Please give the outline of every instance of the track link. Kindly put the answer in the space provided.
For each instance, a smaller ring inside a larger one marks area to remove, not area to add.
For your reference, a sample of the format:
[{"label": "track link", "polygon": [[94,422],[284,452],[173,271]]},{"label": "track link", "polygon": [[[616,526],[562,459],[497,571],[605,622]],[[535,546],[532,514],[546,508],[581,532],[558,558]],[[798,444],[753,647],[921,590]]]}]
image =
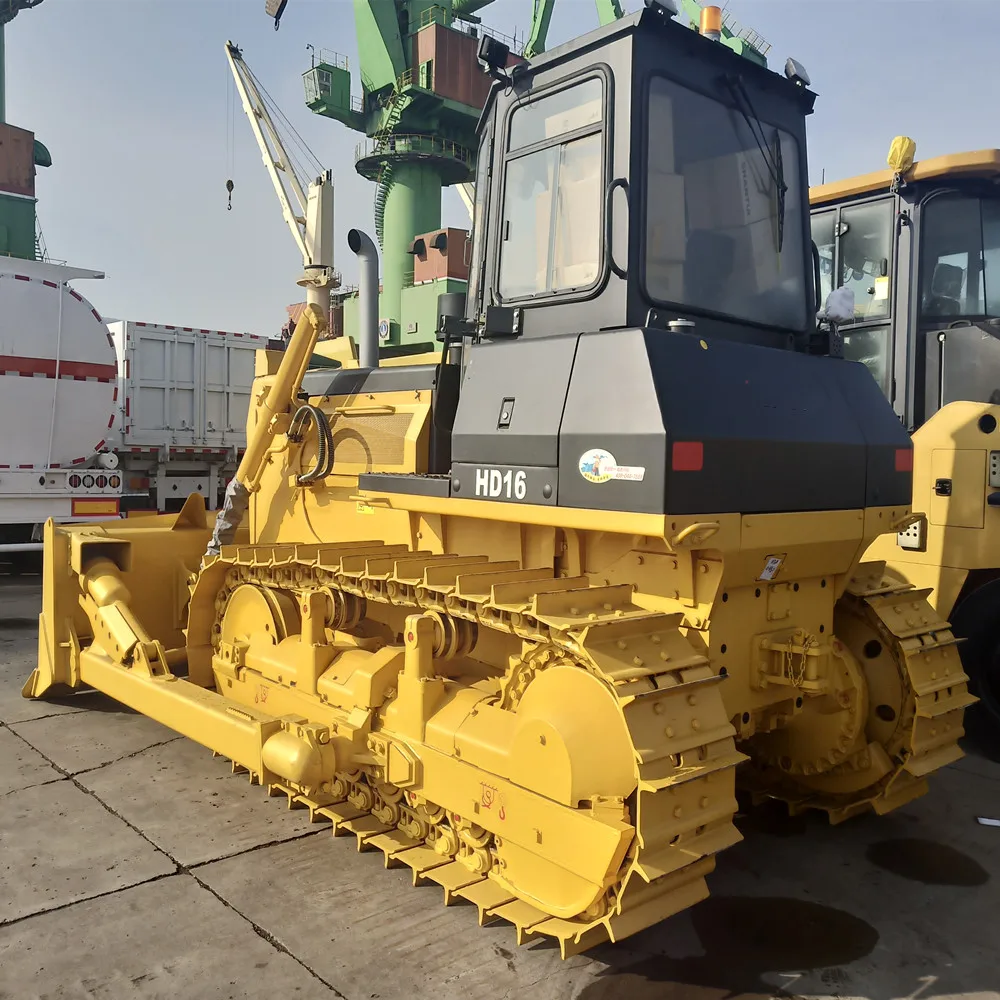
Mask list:
[{"label": "track link", "polygon": [[[273,593],[323,589],[354,608],[355,621],[362,622],[368,602],[396,605],[411,613],[434,612],[475,629],[500,632],[520,639],[522,652],[496,681],[495,703],[512,712],[534,676],[554,665],[571,665],[597,676],[613,692],[633,743],[636,790],[616,811],[635,829],[624,858],[593,911],[571,919],[553,916],[521,895],[504,873],[505,848],[500,838],[475,825],[475,818],[450,814],[415,791],[383,786],[370,768],[338,775],[333,795],[307,795],[285,783],[270,784],[268,790],[310,810],[313,819],[330,819],[335,834],[354,834],[360,850],[382,850],[387,867],[404,865],[412,868],[414,885],[427,880],[442,885],[445,904],[461,898],[477,906],[480,924],[502,918],[515,926],[518,944],[539,936],[557,939],[564,958],[605,941],[622,939],[707,897],[705,877],[715,866],[715,853],[742,839],[732,822],[736,811],[735,767],[747,757],[737,751],[720,692],[721,679],[678,629],[683,616],[648,612],[632,603],[632,586],[592,586],[587,578],[555,578],[550,570],[528,570],[484,558],[415,553],[374,541],[332,546],[258,546],[226,548],[205,566],[213,580],[229,567],[215,601],[214,645],[218,648],[226,605],[235,588],[248,583]],[[604,811],[613,816],[616,804],[594,803],[589,810],[597,823]],[[462,642],[462,627],[452,627],[457,642]]]}]

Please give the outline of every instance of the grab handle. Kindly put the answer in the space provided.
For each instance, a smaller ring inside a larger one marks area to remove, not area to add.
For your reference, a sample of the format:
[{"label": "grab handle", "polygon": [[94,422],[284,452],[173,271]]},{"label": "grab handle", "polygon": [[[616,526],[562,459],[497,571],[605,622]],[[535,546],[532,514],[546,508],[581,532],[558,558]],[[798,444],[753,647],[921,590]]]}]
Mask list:
[{"label": "grab handle", "polygon": [[624,191],[627,205],[629,197],[629,187],[628,180],[622,176],[611,181],[606,191],[605,206],[605,249],[611,270],[619,278],[627,278],[627,260],[625,268],[620,267],[614,259],[613,242],[613,198],[615,190],[620,188]]}]

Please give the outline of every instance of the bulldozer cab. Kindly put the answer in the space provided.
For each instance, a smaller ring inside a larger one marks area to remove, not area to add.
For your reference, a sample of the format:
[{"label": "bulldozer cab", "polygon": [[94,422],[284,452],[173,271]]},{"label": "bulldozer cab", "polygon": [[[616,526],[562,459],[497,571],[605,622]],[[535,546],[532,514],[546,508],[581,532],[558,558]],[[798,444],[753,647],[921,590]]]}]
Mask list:
[{"label": "bulldozer cab", "polygon": [[785,78],[680,24],[665,5],[653,2],[642,11],[547,53],[507,75],[501,69],[481,121],[469,316],[485,325],[485,335],[534,336],[643,325],[695,329],[701,334],[782,347],[807,344],[815,313],[807,229],[805,123],[815,98],[800,82]]},{"label": "bulldozer cab", "polygon": [[[479,57],[496,79],[481,118],[472,259],[465,317],[441,327],[450,345],[462,334],[461,364],[442,365],[435,398],[435,431],[443,430],[426,466],[390,480],[378,469],[361,475],[360,488],[427,492],[447,498],[647,513],[854,509],[909,500],[909,481],[894,457],[909,442],[864,369],[829,357],[816,327],[815,279],[808,235],[805,120],[815,101],[794,61],[784,77],[673,20],[671,8],[653,0],[642,10],[508,71],[506,46],[484,37]],[[338,386],[310,372],[303,385],[311,395],[337,396]],[[389,381],[387,372],[361,374],[366,393]]]},{"label": "bulldozer cab", "polygon": [[1000,194],[995,183],[1000,176],[1000,151],[990,150],[919,161],[897,181],[890,170],[814,187],[810,193],[812,237],[820,254],[822,293],[844,285],[855,293],[855,321],[842,327],[845,357],[865,363],[902,421],[912,431],[953,400],[1000,403]]}]

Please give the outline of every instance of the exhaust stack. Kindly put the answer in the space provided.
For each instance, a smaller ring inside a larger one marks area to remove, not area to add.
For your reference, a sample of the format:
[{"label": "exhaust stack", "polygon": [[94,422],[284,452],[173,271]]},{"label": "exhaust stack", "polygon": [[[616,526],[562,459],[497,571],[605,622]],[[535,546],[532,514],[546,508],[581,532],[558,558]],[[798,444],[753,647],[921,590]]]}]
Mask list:
[{"label": "exhaust stack", "polygon": [[351,229],[348,234],[349,249],[357,255],[360,264],[359,299],[358,359],[360,368],[376,368],[379,364],[378,310],[379,294],[378,260],[376,247],[371,239],[359,229]]}]

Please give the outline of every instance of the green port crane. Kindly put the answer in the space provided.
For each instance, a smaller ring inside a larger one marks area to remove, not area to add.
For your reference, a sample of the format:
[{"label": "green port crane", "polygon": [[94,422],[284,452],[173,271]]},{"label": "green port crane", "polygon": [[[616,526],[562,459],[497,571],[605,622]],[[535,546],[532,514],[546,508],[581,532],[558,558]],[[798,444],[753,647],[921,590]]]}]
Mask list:
[{"label": "green port crane", "polygon": [[[26,259],[43,259],[47,257],[37,220],[34,197],[26,198],[28,191],[0,188],[0,254]],[[11,149],[18,149],[18,143],[14,136],[24,137],[25,133],[8,125],[6,117],[5,39],[6,25],[22,11],[37,6],[43,0],[0,0],[0,141],[7,143]],[[26,168],[51,166],[51,157],[47,148],[32,136],[32,147],[30,151],[24,146],[25,154],[31,161]],[[33,191],[33,179],[30,186]]]},{"label": "green port crane", "polygon": [[0,0],[0,123],[6,123],[5,104],[5,27],[20,11],[29,9],[40,4],[43,0]]}]

